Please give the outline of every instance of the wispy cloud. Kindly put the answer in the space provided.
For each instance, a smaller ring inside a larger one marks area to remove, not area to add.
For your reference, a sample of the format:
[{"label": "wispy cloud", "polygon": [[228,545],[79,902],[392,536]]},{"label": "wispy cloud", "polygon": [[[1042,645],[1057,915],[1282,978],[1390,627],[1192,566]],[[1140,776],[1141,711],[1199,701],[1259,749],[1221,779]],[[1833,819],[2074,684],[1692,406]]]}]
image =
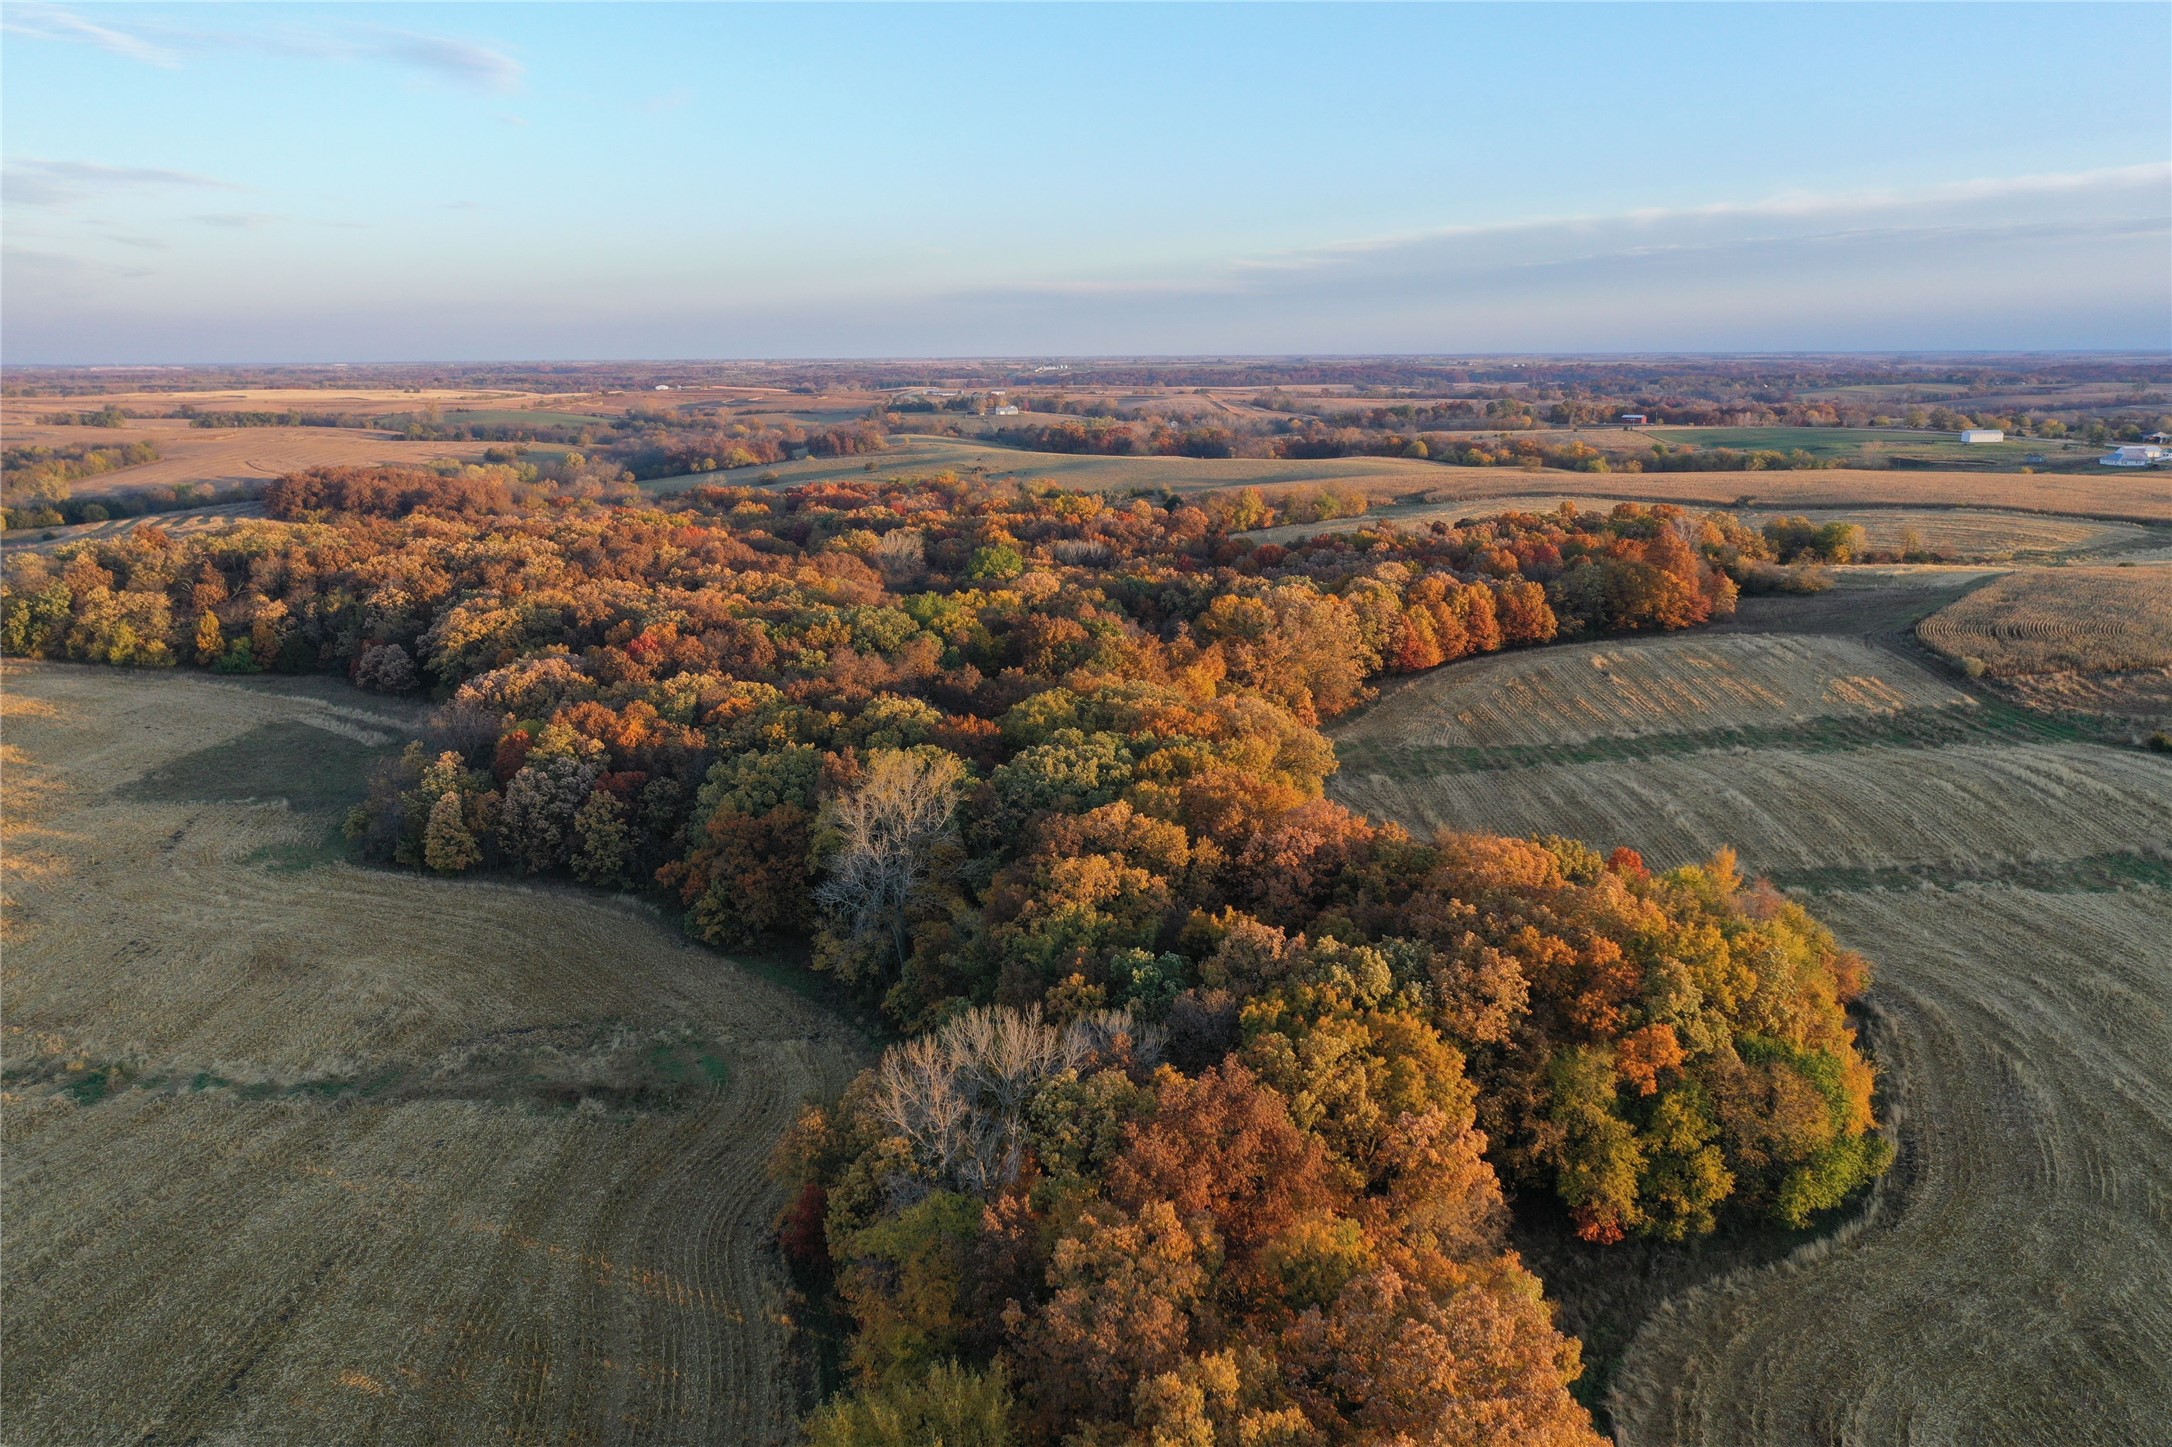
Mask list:
[{"label": "wispy cloud", "polygon": [[107,165],[88,161],[21,158],[8,160],[0,170],[0,199],[13,206],[63,206],[120,193],[155,188],[203,189],[232,191],[243,189],[234,183],[194,173],[158,168]]},{"label": "wispy cloud", "polygon": [[228,229],[251,230],[278,223],[287,219],[279,214],[258,212],[223,212],[219,213],[199,213],[189,218],[201,224]]},{"label": "wispy cloud", "polygon": [[0,31],[29,38],[91,45],[110,53],[166,68],[175,68],[180,64],[177,55],[143,36],[101,24],[57,7],[39,4],[17,4],[0,11]]},{"label": "wispy cloud", "polygon": [[2098,317],[2125,312],[2123,342],[2154,334],[2172,343],[2172,285],[2162,261],[2172,243],[2172,164],[2153,164],[2060,174],[1971,180],[1904,190],[1798,193],[1702,205],[1457,226],[1230,259],[1218,264],[1097,276],[1069,275],[919,298],[861,298],[870,318],[889,311],[904,328],[946,326],[990,338],[960,350],[1072,350],[1336,350],[1575,349],[1622,346],[1889,345],[1916,327],[1925,336],[2030,341],[2061,308]]},{"label": "wispy cloud", "polygon": [[1606,238],[1665,232],[1718,222],[1810,222],[1879,215],[1925,214],[1991,205],[2124,192],[2156,197],[2166,214],[2172,214],[2172,163],[2150,163],[2069,173],[1965,180],[1910,189],[1884,188],[1828,193],[1792,191],[1746,201],[1724,201],[1677,208],[1642,208],[1619,213],[1568,215],[1480,225],[1456,226],[1341,242],[1229,261],[1228,270],[1234,275],[1330,269],[1372,255],[1416,252],[1430,248],[1479,247],[1490,239],[1512,239],[1519,245],[1530,237],[1551,236],[1601,242]]},{"label": "wispy cloud", "polygon": [[107,52],[165,68],[180,68],[187,56],[236,51],[287,57],[394,64],[472,90],[495,93],[518,90],[525,71],[518,59],[472,40],[368,24],[240,30],[139,23],[127,29],[93,20],[61,7],[42,4],[10,4],[0,19],[0,28],[28,39],[90,45]]},{"label": "wispy cloud", "polygon": [[424,71],[481,90],[500,92],[518,89],[524,74],[524,66],[508,55],[473,42],[410,31],[379,29],[359,32],[345,41],[331,40],[317,53],[361,59],[382,59]]}]

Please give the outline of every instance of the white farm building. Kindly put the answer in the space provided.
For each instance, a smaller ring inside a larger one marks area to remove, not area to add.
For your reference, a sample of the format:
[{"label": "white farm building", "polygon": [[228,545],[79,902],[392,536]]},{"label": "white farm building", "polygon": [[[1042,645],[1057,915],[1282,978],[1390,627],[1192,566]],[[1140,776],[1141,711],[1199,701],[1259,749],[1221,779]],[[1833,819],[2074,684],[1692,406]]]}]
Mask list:
[{"label": "white farm building", "polygon": [[2166,459],[2166,450],[2162,447],[2151,445],[2125,445],[2098,459],[2100,465],[2126,467],[2146,467],[2158,465]]},{"label": "white farm building", "polygon": [[1960,441],[1966,444],[1998,443],[2004,440],[2003,430],[1993,429],[1969,429],[1959,432]]}]

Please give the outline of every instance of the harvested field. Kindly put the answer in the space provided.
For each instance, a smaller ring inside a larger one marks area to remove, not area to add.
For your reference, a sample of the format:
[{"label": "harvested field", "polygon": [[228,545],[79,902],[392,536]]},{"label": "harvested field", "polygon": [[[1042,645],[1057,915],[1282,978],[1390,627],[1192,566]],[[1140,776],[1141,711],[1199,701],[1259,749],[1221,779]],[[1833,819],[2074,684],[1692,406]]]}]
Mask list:
[{"label": "harvested field", "polygon": [[263,520],[265,508],[261,502],[237,502],[195,509],[138,515],[99,522],[45,529],[15,529],[0,537],[0,542],[10,551],[50,551],[71,543],[96,540],[110,540],[145,526],[157,526],[176,536],[218,531],[243,520]]},{"label": "harvested field", "polygon": [[2133,720],[2145,730],[2172,726],[2172,668],[2148,670],[2103,672],[2059,671],[2018,675],[1994,680],[1998,692],[2024,707],[2047,714],[2079,714],[2101,719]]},{"label": "harvested field", "polygon": [[1313,461],[1104,456],[1034,452],[968,439],[907,435],[889,450],[862,457],[824,458],[644,481],[643,490],[668,493],[708,483],[749,484],[770,473],[787,484],[848,480],[945,472],[976,473],[992,479],[1039,480],[1090,490],[1121,490],[1135,487],[1198,491],[1229,487],[1347,483],[1365,492],[1387,495],[1438,484],[1444,469],[1416,460],[1350,458]]},{"label": "harvested field", "polygon": [[[2040,515],[1993,509],[1811,509],[1795,510],[1750,510],[1737,514],[1752,528],[1782,516],[1804,516],[1818,525],[1838,520],[1863,526],[1871,550],[1890,553],[1922,550],[1959,562],[2052,561],[2145,549],[2167,537],[2164,530],[2132,524]],[[1258,541],[1285,543],[1313,535],[1371,527],[1416,528],[1508,511],[1547,512],[1567,501],[1586,511],[1607,511],[1630,498],[1599,493],[1497,494],[1498,496],[1380,507],[1362,516],[1260,529],[1244,534]],[[1714,510],[1718,504],[1685,504],[1694,512]]]},{"label": "harvested field", "polygon": [[[96,411],[109,405],[150,419],[188,407],[207,413],[244,411],[332,413],[362,417],[435,405],[445,408],[469,406],[516,407],[556,402],[556,395],[505,389],[451,388],[428,389],[291,387],[287,388],[227,388],[172,391],[116,391],[67,396],[13,396],[0,401],[0,418],[14,430],[34,425],[39,415]],[[95,436],[79,426],[58,430]]]},{"label": "harvested field", "polygon": [[1887,1111],[1898,1126],[1903,1157],[1859,1223],[1783,1265],[1726,1278],[1676,1300],[1650,1321],[1623,1364],[1614,1411],[1621,1442],[1641,1447],[1694,1443],[2139,1443],[2162,1440],[2172,1409],[2172,1257],[2163,1172],[2172,1152],[2172,891],[2062,893],[1995,887],[1826,894],[1815,905],[1845,938],[1877,953]]},{"label": "harvested field", "polygon": [[1454,692],[1408,685],[1387,695],[1341,738],[1345,761],[1374,741],[1399,749],[1414,747],[1476,750],[1556,747],[1595,739],[1789,726],[1813,719],[1888,719],[1908,710],[1972,710],[1976,701],[1923,669],[1902,664],[1889,653],[1856,639],[1800,635],[1687,635],[1622,646],[1595,645],[1483,656],[1463,666]]},{"label": "harvested field", "polygon": [[404,734],[407,711],[320,680],[225,680],[12,664],[6,674],[9,785],[4,1128],[9,1339],[0,1385],[8,1442],[784,1442],[801,1403],[784,1333],[785,1280],[768,1235],[777,1200],[763,1164],[800,1099],[838,1089],[859,1061],[858,1036],[811,1002],[667,932],[646,910],[584,894],[357,870],[326,839],[362,768]]},{"label": "harvested field", "polygon": [[[2172,1256],[2162,1168],[2172,1149],[2172,759],[2084,741],[2067,727],[1941,680],[1902,654],[1908,622],[1937,607],[1952,571],[1900,570],[1808,600],[1768,599],[1731,632],[1505,655],[1455,664],[1415,681],[1336,732],[1345,767],[1330,791],[1349,804],[1413,824],[1576,835],[1604,847],[1629,843],[1663,866],[1736,845],[1747,868],[1802,892],[1845,942],[1872,957],[1883,1107],[1898,1137],[1902,1161],[1859,1217],[1776,1266],[1743,1270],[1677,1297],[1645,1322],[1620,1358],[1603,1362],[1618,1439],[1641,1446],[1930,1442],[2058,1443],[2152,1441],[2172,1408]],[[1822,711],[1825,685],[1867,679],[1891,691],[1893,708]],[[1753,685],[1788,665],[1806,675],[1762,704]],[[1545,737],[1516,728],[1518,714],[1551,722]],[[1632,672],[1613,660],[1651,652]],[[1808,635],[1788,636],[1790,609]]]},{"label": "harvested field", "polygon": [[1998,677],[2067,671],[2106,672],[2172,668],[2172,567],[2138,566],[2017,571],[1966,596],[1923,621],[1917,633],[1928,644],[1954,660],[1978,659],[1986,673]]},{"label": "harvested field", "polygon": [[362,466],[395,463],[420,465],[446,457],[478,458],[485,444],[406,441],[384,433],[345,427],[268,427],[201,429],[179,420],[156,419],[135,422],[121,429],[54,427],[9,428],[10,445],[122,444],[148,440],[158,445],[160,459],[81,480],[72,485],[74,496],[95,497],[138,488],[186,483],[219,485],[265,481],[283,474],[317,466]]},{"label": "harvested field", "polygon": [[2165,539],[2165,530],[2129,524],[2040,515],[2001,510],[1951,509],[1863,509],[1854,511],[1814,509],[1792,514],[1775,510],[1744,513],[1743,521],[1757,528],[1780,516],[1800,515],[1820,525],[1835,521],[1855,522],[1865,530],[1870,550],[1889,553],[1922,550],[1956,561],[2047,561],[2122,550]]},{"label": "harvested field", "polygon": [[[1378,501],[1420,495],[1458,517],[1513,499],[1592,498],[1582,474],[1455,466],[1398,458],[1342,458],[1311,461],[1108,456],[1035,452],[969,439],[907,435],[888,451],[863,457],[827,458],[645,481],[643,489],[664,494],[708,483],[747,484],[768,473],[789,484],[859,479],[892,476],[954,471],[1000,479],[1041,480],[1084,489],[1166,488],[1181,492],[1248,486],[1272,489],[1334,482],[1352,486]],[[2172,496],[2154,480],[2124,477],[1823,469],[1799,471],[1617,474],[1604,491],[1611,499],[1680,503],[1685,506],[1799,511],[1808,508],[1986,508],[2117,521],[2172,522]]]},{"label": "harvested field", "polygon": [[1657,866],[1694,862],[1722,843],[1738,846],[1748,867],[1787,882],[1824,871],[1976,870],[2158,848],[2172,838],[2172,763],[2134,750],[2075,744],[1981,743],[1926,747],[1886,744],[1809,751],[1769,744],[1703,746],[1683,753],[1622,754],[1598,761],[1497,769],[1445,769],[1423,750],[1347,766],[1333,793],[1354,807],[1430,830],[1442,826],[1513,833],[1556,832],[1580,836],[1603,848],[1629,844]]}]

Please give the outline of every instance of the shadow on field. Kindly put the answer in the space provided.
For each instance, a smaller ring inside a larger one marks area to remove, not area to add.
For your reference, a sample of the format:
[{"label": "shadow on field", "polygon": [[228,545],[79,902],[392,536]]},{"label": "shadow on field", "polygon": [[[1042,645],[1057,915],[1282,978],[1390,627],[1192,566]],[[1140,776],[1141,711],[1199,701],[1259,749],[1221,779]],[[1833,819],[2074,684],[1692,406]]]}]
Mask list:
[{"label": "shadow on field", "polygon": [[301,722],[281,721],[266,724],[229,741],[182,756],[116,791],[119,799],[148,803],[224,803],[282,800],[298,813],[340,814],[363,797],[369,770],[387,750]]}]

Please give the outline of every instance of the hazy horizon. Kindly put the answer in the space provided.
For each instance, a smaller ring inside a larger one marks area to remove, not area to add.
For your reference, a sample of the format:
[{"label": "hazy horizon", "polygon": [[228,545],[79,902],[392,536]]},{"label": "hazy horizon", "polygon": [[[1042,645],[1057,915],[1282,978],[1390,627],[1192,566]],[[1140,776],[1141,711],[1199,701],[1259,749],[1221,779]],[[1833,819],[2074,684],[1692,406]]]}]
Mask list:
[{"label": "hazy horizon", "polygon": [[5,6],[6,244],[0,354],[9,365],[374,363],[423,359],[843,359],[1029,356],[1737,354],[2159,351],[2172,341],[2172,95],[2104,77],[2172,70],[2172,9],[2156,5],[2002,6],[1958,12],[1947,6],[1113,7],[278,6]]}]

